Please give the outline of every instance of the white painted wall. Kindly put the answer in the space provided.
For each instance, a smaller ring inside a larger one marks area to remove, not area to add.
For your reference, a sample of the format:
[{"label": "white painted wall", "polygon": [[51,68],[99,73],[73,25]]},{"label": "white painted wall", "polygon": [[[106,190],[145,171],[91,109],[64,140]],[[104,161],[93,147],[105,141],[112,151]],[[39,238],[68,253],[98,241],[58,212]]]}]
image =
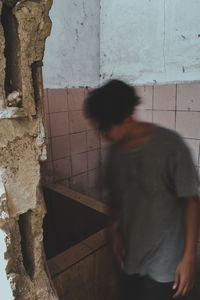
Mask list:
[{"label": "white painted wall", "polygon": [[11,300],[13,300],[14,299],[11,288],[10,283],[7,279],[6,273],[5,270],[7,266],[7,261],[4,256],[5,253],[7,249],[6,248],[6,243],[5,238],[6,240],[6,235],[0,228],[0,290],[2,291],[0,291],[2,299]]},{"label": "white painted wall", "polygon": [[142,84],[157,82],[159,83],[170,82],[199,80],[200,76],[200,36],[200,19],[199,15],[200,9],[200,0],[117,0],[113,1],[101,0],[100,33],[101,31],[100,48],[100,66],[101,80],[116,77],[127,80],[131,83]]},{"label": "white painted wall", "polygon": [[51,36],[47,40],[44,61],[44,86],[51,88],[75,87],[84,86],[96,86],[99,82],[99,73],[102,81],[110,78],[120,78],[134,84],[162,83],[199,80],[200,76],[200,28],[200,0],[194,0],[79,0],[54,0],[51,12],[51,17],[53,24]]},{"label": "white painted wall", "polygon": [[51,34],[51,36],[46,39],[46,48],[44,58],[44,66],[43,70],[44,84],[44,88],[60,88],[69,87],[90,86],[94,86],[98,84],[99,80],[99,34],[100,0],[73,0],[69,1],[63,0],[54,0],[50,13],[50,16],[53,24]]}]

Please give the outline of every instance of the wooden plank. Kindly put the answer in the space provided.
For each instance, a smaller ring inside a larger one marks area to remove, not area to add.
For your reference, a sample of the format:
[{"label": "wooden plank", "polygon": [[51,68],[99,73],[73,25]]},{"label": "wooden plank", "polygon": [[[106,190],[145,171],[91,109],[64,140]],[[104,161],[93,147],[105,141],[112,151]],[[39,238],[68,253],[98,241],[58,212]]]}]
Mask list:
[{"label": "wooden plank", "polygon": [[68,249],[54,257],[48,260],[47,261],[48,266],[50,273],[53,279],[57,274],[58,274],[62,272],[66,269],[70,267],[74,264],[78,262],[90,254],[93,250],[89,247],[86,245],[82,243],[79,243],[74,246]]},{"label": "wooden plank", "polygon": [[108,243],[106,232],[106,230],[105,228],[92,235],[88,238],[82,241],[84,244],[94,250],[94,251],[101,247],[102,247],[107,243]]},{"label": "wooden plank", "polygon": [[62,273],[58,275],[54,278],[54,283],[58,293],[61,300],[69,299],[74,300],[120,300],[120,276],[119,272],[116,268],[115,263],[108,247],[106,246],[99,249],[81,261],[66,270]]},{"label": "wooden plank", "polygon": [[97,250],[98,248],[102,247],[107,243],[105,229],[103,229],[86,239],[72,247],[64,251],[56,256],[52,258],[47,261],[49,270],[52,277],[54,277],[58,274],[62,272],[66,269],[70,267],[74,264],[81,260],[85,257],[89,255],[93,252]]},{"label": "wooden plank", "polygon": [[87,257],[81,261],[71,267],[67,269],[62,273],[57,275],[53,280],[58,293],[59,294],[60,300],[67,299],[76,300],[74,299],[80,300],[89,299],[93,300],[95,299],[94,294],[93,275],[94,277],[94,255],[92,254]]},{"label": "wooden plank", "polygon": [[108,213],[108,206],[105,204],[92,198],[75,191],[74,191],[69,188],[65,187],[65,186],[58,183],[55,183],[51,184],[45,185],[46,188],[52,189],[52,190],[76,201],[89,207],[99,212],[107,215]]}]

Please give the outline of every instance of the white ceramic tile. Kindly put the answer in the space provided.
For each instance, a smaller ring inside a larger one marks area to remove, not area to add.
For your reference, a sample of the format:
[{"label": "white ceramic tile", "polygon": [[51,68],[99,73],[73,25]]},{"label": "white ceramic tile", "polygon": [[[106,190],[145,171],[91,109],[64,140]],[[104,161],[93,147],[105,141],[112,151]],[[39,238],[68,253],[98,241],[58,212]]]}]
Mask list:
[{"label": "white ceramic tile", "polygon": [[99,167],[100,163],[100,153],[99,149],[95,149],[97,150],[89,151],[87,152],[88,158],[88,170],[95,169],[95,168]]},{"label": "white ceramic tile", "polygon": [[153,122],[159,124],[163,126],[171,129],[175,129],[175,111],[153,111]]},{"label": "white ceramic tile", "polygon": [[175,110],[176,91],[176,86],[175,84],[172,84],[168,85],[155,85],[154,88],[153,108],[153,109],[166,110]]},{"label": "white ceramic tile", "polygon": [[176,130],[179,132],[186,138],[200,139],[200,112],[185,112],[177,111],[176,116]]},{"label": "white ceramic tile", "polygon": [[86,172],[87,170],[87,154],[85,153],[81,153],[73,155],[72,156],[72,175],[75,175]]},{"label": "white ceramic tile", "polygon": [[136,91],[136,92],[141,99],[141,103],[138,107],[141,109],[152,109],[152,101],[153,87],[151,86],[137,86],[135,87]]},{"label": "white ceramic tile", "polygon": [[74,133],[81,132],[85,130],[86,130],[87,125],[86,119],[83,114],[83,111],[70,111],[69,114],[69,123],[70,133]]},{"label": "white ceramic tile", "polygon": [[179,84],[177,86],[177,110],[200,111],[200,82],[195,83]]},{"label": "white ceramic tile", "polygon": [[140,121],[151,122],[152,122],[152,110],[137,109],[134,115],[132,116],[134,117],[138,120]]},{"label": "white ceramic tile", "polygon": [[100,169],[98,168],[96,169],[90,170],[88,173],[88,184],[90,189],[91,187],[91,189],[99,187],[100,182],[99,178],[100,180]]},{"label": "white ceramic tile", "polygon": [[76,191],[81,192],[79,193],[83,193],[85,194],[88,190],[88,178],[87,173],[83,173],[83,174],[78,175],[71,178],[70,187]]}]

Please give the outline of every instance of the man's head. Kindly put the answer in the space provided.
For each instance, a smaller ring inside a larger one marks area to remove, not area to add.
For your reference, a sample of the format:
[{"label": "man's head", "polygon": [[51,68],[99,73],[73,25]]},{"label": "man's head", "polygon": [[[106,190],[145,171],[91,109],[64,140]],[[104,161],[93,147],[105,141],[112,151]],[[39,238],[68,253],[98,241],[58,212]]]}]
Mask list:
[{"label": "man's head", "polygon": [[118,125],[124,121],[127,117],[131,116],[135,108],[135,106],[139,104],[139,97],[137,96],[133,87],[119,80],[111,80],[105,84],[100,87],[93,90],[85,100],[85,111],[86,117],[90,118],[93,122],[97,124],[100,130],[105,131],[109,130],[113,125]]}]

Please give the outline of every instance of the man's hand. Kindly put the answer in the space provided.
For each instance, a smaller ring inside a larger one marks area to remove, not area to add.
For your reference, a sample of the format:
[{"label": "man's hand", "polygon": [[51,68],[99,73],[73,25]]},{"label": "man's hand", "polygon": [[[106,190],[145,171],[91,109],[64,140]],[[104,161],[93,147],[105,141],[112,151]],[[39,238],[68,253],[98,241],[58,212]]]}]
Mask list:
[{"label": "man's hand", "polygon": [[114,212],[112,209],[110,212],[110,221],[108,225],[108,229],[107,234],[108,232],[108,237],[111,243],[112,250],[116,259],[120,266],[122,272],[123,270],[124,272],[124,262],[125,250],[123,245],[122,240],[119,234],[118,229],[119,224],[120,220],[119,212]]},{"label": "man's hand", "polygon": [[112,245],[112,249],[115,256],[120,266],[122,271],[124,270],[124,262],[125,250],[122,243],[121,239],[117,233],[116,232],[112,232],[112,240],[111,238]]},{"label": "man's hand", "polygon": [[174,290],[177,289],[177,290],[173,297],[174,298],[186,295],[192,288],[194,284],[195,270],[195,260],[191,260],[184,258],[183,259],[179,264],[176,270],[173,288]]},{"label": "man's hand", "polygon": [[183,296],[190,291],[194,284],[195,270],[196,250],[197,244],[199,227],[200,205],[198,196],[190,196],[192,197],[187,197],[181,200],[185,201],[185,244],[184,255],[182,260],[179,264],[176,270],[175,277],[174,286],[173,284],[173,289],[177,289],[177,290],[173,297],[175,298],[181,296]]}]

